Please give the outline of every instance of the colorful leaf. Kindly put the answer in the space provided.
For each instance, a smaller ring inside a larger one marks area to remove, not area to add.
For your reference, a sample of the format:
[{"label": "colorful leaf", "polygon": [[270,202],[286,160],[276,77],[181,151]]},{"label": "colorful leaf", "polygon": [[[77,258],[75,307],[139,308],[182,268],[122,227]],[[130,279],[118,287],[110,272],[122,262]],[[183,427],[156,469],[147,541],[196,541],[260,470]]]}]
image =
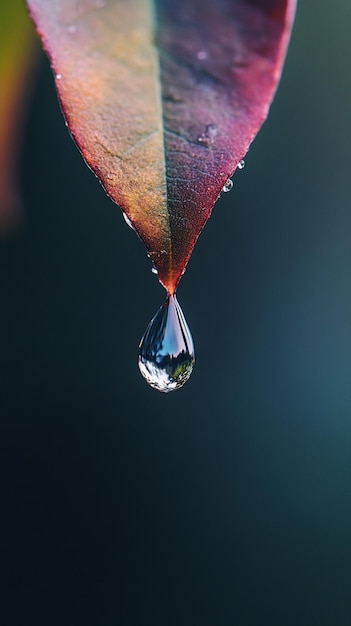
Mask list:
[{"label": "colorful leaf", "polygon": [[133,0],[28,0],[28,5],[51,61],[62,106],[70,130],[86,161],[99,178],[108,194],[122,209],[145,244],[162,283],[169,293],[174,293],[196,241],[224,184],[233,173],[265,118],[279,79],[293,19],[296,0]]}]

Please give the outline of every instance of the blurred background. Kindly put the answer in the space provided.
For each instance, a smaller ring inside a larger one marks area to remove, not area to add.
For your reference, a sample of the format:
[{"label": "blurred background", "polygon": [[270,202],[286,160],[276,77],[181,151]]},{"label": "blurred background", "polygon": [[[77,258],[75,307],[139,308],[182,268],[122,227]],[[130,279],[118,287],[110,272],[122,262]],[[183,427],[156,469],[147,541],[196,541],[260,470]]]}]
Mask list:
[{"label": "blurred background", "polygon": [[1,574],[0,611],[3,626],[349,626],[351,622],[351,205],[350,39],[351,5],[348,0],[300,2],[285,70],[270,116],[247,155],[245,171],[235,173],[233,191],[221,198],[199,240],[177,293],[194,336],[197,361],[192,377],[182,390],[165,396],[148,387],[136,368],[138,343],[151,317],[164,299],[142,245],[84,163],[68,134],[57,101],[50,69],[42,52],[27,117],[21,175],[24,206],[17,227],[2,233],[0,245],[1,328],[0,377]]}]

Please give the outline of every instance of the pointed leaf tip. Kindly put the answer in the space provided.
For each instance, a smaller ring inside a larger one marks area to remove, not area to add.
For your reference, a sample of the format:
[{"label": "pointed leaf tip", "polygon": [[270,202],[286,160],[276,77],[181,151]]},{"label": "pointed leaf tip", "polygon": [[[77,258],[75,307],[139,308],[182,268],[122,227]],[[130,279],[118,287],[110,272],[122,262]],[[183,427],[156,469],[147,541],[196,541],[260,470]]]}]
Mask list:
[{"label": "pointed leaf tip", "polygon": [[86,161],[99,178],[108,194],[124,211],[143,241],[158,272],[158,277],[169,293],[174,292],[199,235],[223,186],[245,154],[266,116],[280,77],[294,15],[295,0],[183,0],[176,3],[170,0],[81,0],[78,4],[67,0],[28,0],[27,4],[51,61],[61,104],[72,134]]}]

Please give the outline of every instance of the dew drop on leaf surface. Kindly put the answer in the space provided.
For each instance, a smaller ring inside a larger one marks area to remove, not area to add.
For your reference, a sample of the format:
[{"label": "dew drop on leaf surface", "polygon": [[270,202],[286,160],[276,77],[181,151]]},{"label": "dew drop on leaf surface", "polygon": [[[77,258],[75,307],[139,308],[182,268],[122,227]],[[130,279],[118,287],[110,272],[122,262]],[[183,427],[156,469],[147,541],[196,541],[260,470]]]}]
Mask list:
[{"label": "dew drop on leaf surface", "polygon": [[233,187],[233,181],[229,178],[226,182],[222,189],[222,191],[226,193],[231,191]]},{"label": "dew drop on leaf surface", "polygon": [[194,346],[191,334],[181,308],[175,295],[169,295],[149,324],[139,346],[139,370],[149,385],[161,392],[168,392],[178,389],[184,385],[191,375],[195,360]]},{"label": "dew drop on leaf surface", "polygon": [[133,225],[131,221],[125,212],[122,212],[123,217],[127,225],[133,230],[135,230]]}]

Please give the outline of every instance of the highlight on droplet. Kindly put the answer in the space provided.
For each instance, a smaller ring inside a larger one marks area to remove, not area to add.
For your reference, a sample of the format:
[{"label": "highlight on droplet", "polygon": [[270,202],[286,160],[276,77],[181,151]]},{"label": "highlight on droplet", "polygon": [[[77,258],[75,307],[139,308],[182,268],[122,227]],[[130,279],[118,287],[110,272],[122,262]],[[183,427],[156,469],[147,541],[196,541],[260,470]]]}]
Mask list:
[{"label": "highlight on droplet", "polygon": [[138,364],[141,373],[150,386],[165,393],[178,389],[183,386],[190,376],[194,366],[195,358],[194,345],[190,331],[181,308],[175,295],[169,295],[149,324],[139,346],[139,357]]}]

